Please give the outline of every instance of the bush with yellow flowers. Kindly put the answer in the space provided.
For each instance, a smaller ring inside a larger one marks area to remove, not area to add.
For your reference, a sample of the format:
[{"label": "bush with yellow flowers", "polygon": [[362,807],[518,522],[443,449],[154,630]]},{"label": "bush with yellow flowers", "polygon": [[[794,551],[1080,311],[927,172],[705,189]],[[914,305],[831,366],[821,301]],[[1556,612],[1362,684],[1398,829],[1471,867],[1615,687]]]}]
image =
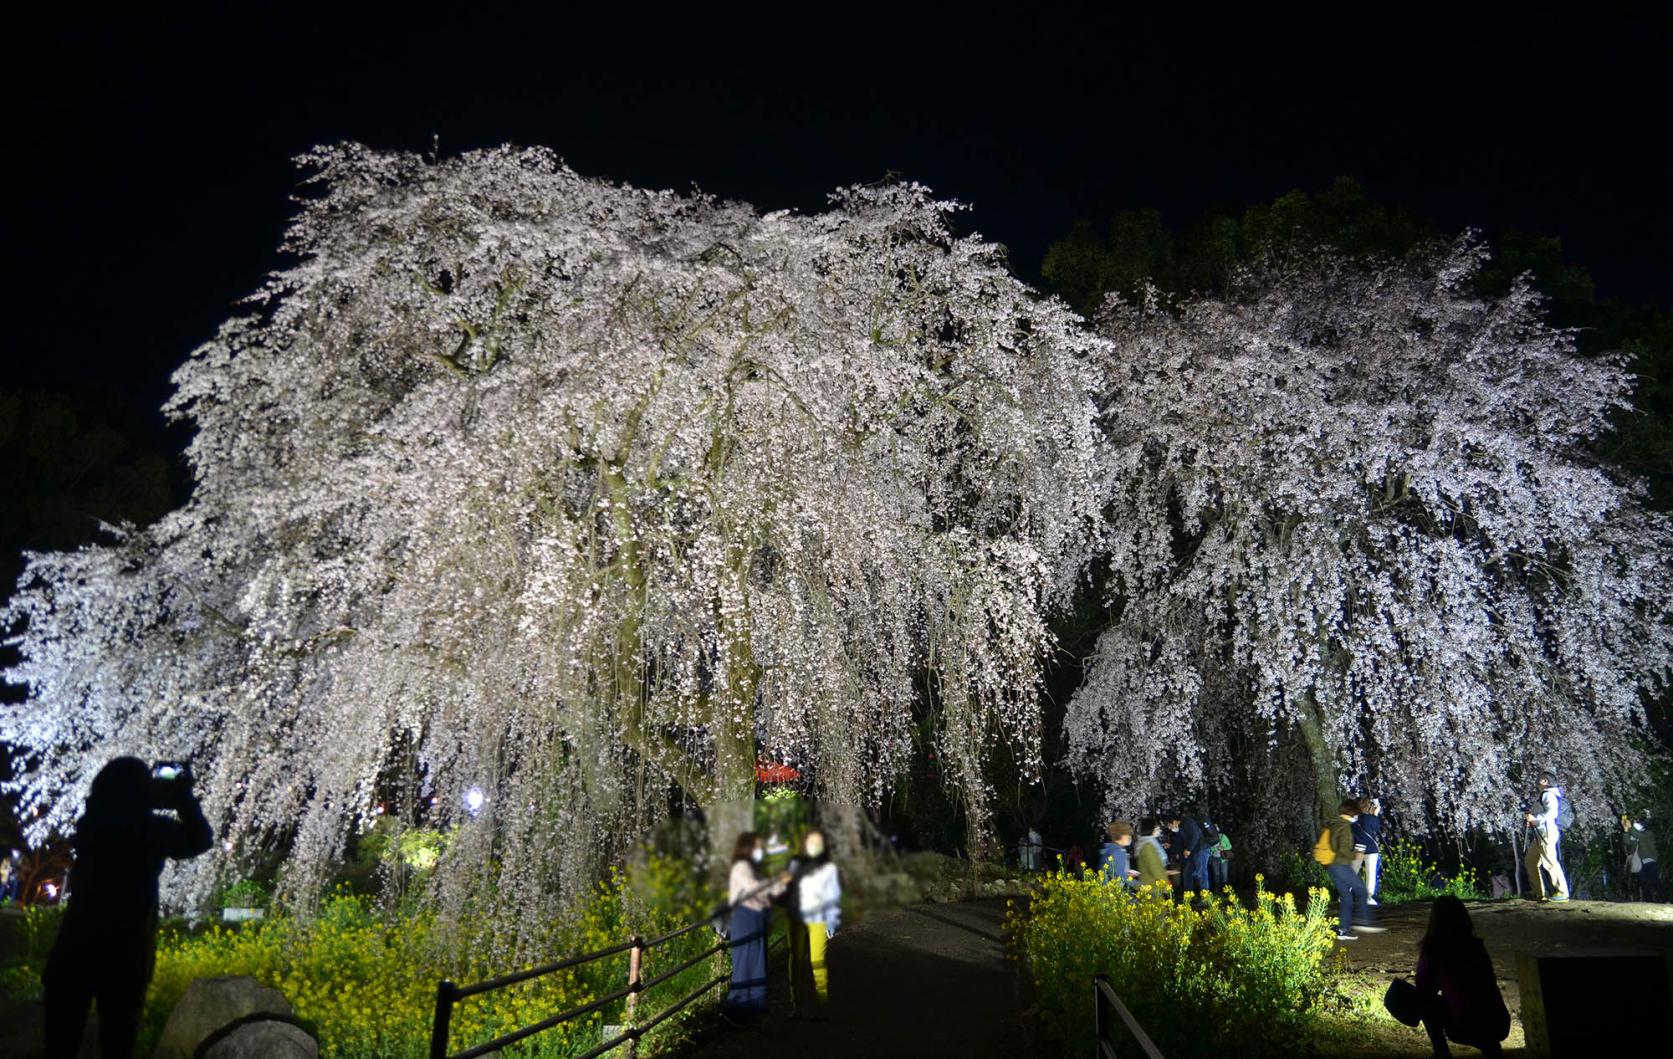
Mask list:
[{"label": "bush with yellow flowers", "polygon": [[[443,925],[430,911],[381,911],[371,899],[340,891],[309,916],[281,914],[261,922],[162,939],[148,999],[143,1050],[147,1054],[166,1017],[193,978],[244,974],[280,990],[293,1004],[297,1018],[319,1038],[321,1053],[338,1059],[426,1057],[438,980],[473,983],[512,971],[492,955],[507,948],[480,927]],[[703,918],[712,908],[713,896],[686,865],[652,855],[629,887],[626,874],[615,870],[567,922],[553,925],[540,945],[553,961],[610,947],[633,936],[652,937]],[[621,989],[627,982],[628,955],[624,953],[462,1000],[454,1009],[450,1047],[460,1051]],[[623,1022],[623,1002],[617,1001],[598,1011],[542,1032],[504,1051],[507,1056],[547,1059],[574,1056],[598,1044],[603,1025]],[[638,998],[639,1022],[725,970],[725,953],[705,959]],[[648,979],[715,945],[716,934],[703,928],[647,953],[641,977]]]},{"label": "bush with yellow flowers", "polygon": [[1101,973],[1164,1053],[1205,1054],[1224,1046],[1241,1055],[1290,1054],[1307,1038],[1336,971],[1331,958],[1336,924],[1326,914],[1326,894],[1316,890],[1302,912],[1293,895],[1268,893],[1259,875],[1253,907],[1243,907],[1229,890],[1218,896],[1204,892],[1202,908],[1172,900],[1171,890],[1131,892],[1105,882],[1098,873],[1048,873],[1026,909],[1014,904],[1008,918],[1013,957],[1021,960],[1033,981],[1044,1026],[1070,1054],[1088,1054],[1092,1048],[1093,977]]},{"label": "bush with yellow flowers", "polygon": [[1386,904],[1431,900],[1443,895],[1452,895],[1464,900],[1484,899],[1489,895],[1477,872],[1467,865],[1461,865],[1457,874],[1446,876],[1435,860],[1427,856],[1417,843],[1402,839],[1385,844],[1380,860],[1378,900]]}]

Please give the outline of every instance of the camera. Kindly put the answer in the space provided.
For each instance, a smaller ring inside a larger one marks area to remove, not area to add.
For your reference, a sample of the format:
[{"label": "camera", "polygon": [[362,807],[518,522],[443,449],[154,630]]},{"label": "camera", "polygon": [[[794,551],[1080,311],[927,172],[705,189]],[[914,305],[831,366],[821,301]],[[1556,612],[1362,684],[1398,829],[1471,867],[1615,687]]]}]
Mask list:
[{"label": "camera", "polygon": [[153,765],[151,772],[149,800],[153,808],[166,808],[175,806],[183,796],[190,792],[194,779],[189,762],[169,761],[159,761]]}]

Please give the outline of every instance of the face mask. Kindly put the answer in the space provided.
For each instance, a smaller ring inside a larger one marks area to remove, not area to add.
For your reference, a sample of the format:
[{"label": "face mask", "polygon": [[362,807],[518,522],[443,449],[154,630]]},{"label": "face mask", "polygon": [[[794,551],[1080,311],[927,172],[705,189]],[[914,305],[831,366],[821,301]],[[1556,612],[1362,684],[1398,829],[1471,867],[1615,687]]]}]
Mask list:
[{"label": "face mask", "polygon": [[751,861],[755,863],[759,863],[763,861],[764,857],[764,850],[758,847],[753,849],[750,856]]},{"label": "face mask", "polygon": [[820,857],[824,852],[825,847],[822,841],[808,841],[805,847],[807,855],[812,858]]}]

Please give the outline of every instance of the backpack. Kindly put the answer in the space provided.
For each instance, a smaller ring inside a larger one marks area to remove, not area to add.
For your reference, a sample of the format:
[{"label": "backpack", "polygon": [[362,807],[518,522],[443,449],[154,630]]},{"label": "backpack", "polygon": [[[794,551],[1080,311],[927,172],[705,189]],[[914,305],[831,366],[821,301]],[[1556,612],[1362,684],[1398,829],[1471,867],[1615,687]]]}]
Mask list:
[{"label": "backpack", "polygon": [[1330,830],[1327,825],[1321,832],[1320,836],[1313,848],[1313,857],[1321,865],[1327,867],[1333,864],[1335,860],[1335,854],[1331,841]]},{"label": "backpack", "polygon": [[1560,793],[1558,799],[1558,807],[1556,819],[1556,826],[1561,831],[1568,831],[1574,825],[1574,814],[1568,798]]}]

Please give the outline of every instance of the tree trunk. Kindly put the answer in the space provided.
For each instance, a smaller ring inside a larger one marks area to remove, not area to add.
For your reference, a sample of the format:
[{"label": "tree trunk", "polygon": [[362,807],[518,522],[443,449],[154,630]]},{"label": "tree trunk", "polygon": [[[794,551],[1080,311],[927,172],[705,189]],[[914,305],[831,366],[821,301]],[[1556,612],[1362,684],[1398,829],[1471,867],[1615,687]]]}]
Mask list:
[{"label": "tree trunk", "polygon": [[1337,772],[1335,749],[1327,734],[1321,710],[1313,693],[1309,691],[1301,700],[1297,725],[1310,762],[1317,809],[1320,822],[1327,822],[1337,816],[1337,809],[1343,797]]},{"label": "tree trunk", "polygon": [[719,883],[726,875],[738,834],[755,829],[755,742],[753,728],[753,710],[743,723],[729,716],[720,716],[727,711],[723,705],[717,708],[713,731],[716,756],[712,782],[706,797],[699,801],[707,822],[712,874]]}]

